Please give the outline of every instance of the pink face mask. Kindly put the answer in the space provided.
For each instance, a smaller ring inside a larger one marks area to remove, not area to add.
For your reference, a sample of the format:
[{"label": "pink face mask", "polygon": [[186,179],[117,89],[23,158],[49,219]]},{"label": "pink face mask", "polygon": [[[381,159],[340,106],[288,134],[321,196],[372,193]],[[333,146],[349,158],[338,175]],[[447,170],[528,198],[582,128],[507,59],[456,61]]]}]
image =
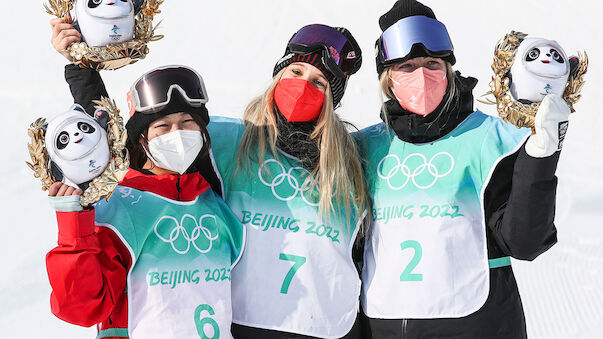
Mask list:
[{"label": "pink face mask", "polygon": [[441,102],[446,92],[447,84],[446,72],[439,70],[430,70],[424,67],[420,67],[411,73],[400,73],[391,79],[394,84],[392,90],[401,106],[408,111],[425,116],[433,112]]}]

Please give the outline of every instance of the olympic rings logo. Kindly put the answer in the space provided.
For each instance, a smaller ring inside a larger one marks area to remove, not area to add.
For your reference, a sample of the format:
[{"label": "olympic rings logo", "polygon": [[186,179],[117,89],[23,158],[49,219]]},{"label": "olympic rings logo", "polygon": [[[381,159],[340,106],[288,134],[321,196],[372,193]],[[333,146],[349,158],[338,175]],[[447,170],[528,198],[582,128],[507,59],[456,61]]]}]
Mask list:
[{"label": "olympic rings logo", "polygon": [[[263,162],[258,171],[258,176],[260,180],[265,186],[270,187],[273,194],[276,198],[282,201],[289,201],[293,199],[299,194],[308,205],[314,206],[318,206],[319,202],[313,202],[306,196],[308,193],[312,194],[315,192],[309,192],[313,183],[313,179],[306,180],[312,173],[301,167],[292,167],[287,171],[281,163],[274,159],[268,159]],[[266,179],[263,173],[267,172],[267,173],[271,174],[269,169],[266,167],[271,163],[275,163],[280,171],[275,176],[270,179]],[[293,173],[298,171],[301,175],[297,177]],[[300,184],[299,178],[303,179]],[[285,191],[291,191],[288,193]]]},{"label": "olympic rings logo", "polygon": [[[198,223],[195,217],[189,214],[185,214],[179,222],[175,217],[169,216],[164,216],[158,220],[154,227],[154,231],[158,238],[164,242],[170,243],[175,252],[182,254],[187,254],[192,245],[199,253],[207,253],[212,249],[213,241],[217,239],[219,235],[218,232],[214,237],[208,228],[203,226],[203,221],[206,219],[213,219],[214,226],[216,223],[216,217],[212,215],[207,214],[200,217]],[[174,227],[170,232],[167,238],[161,235],[159,230],[161,222],[168,223],[172,223]],[[190,234],[184,226],[185,220],[191,219],[195,226]],[[206,248],[200,248],[199,240],[202,234],[208,242]],[[184,242],[186,242],[186,248],[182,249]],[[181,235],[183,240],[179,240]]]},{"label": "olympic rings logo", "polygon": [[[454,167],[454,158],[450,153],[444,152],[439,152],[432,157],[428,162],[424,154],[416,153],[410,154],[401,162],[398,156],[391,154],[384,157],[379,163],[377,169],[377,173],[379,177],[387,181],[389,187],[393,190],[399,190],[403,188],[411,181],[418,189],[428,189],[435,185],[438,179],[446,176],[450,174]],[[434,164],[434,161],[439,158],[442,159],[447,163],[443,171]],[[394,159],[395,165],[384,171],[384,162],[390,158]],[[399,178],[399,174],[403,176],[402,183],[397,185],[392,184],[392,178]],[[416,158],[421,162],[412,171],[409,162],[417,162],[410,160]],[[426,182],[416,182],[419,175],[422,178],[433,177]]]}]

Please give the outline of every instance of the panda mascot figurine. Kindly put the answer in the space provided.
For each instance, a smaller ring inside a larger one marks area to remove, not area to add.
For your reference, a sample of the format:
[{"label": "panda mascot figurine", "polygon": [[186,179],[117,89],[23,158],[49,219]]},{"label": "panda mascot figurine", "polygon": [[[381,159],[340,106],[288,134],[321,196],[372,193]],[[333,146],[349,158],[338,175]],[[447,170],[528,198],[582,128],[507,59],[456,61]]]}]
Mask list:
[{"label": "panda mascot figurine", "polygon": [[[494,74],[489,85],[491,90],[484,95],[493,95],[495,100],[488,99],[479,101],[486,104],[495,104],[500,117],[504,120],[513,124],[519,128],[526,127],[531,128],[533,132],[544,117],[537,117],[542,105],[549,106],[552,99],[561,108],[567,107],[571,113],[575,112],[574,106],[580,99],[588,67],[588,56],[586,52],[578,52],[576,56],[568,56],[557,41],[528,36],[525,32],[512,31],[496,44],[492,68]],[[567,116],[560,129],[558,134],[562,135],[567,126]]]},{"label": "panda mascot figurine", "polygon": [[45,144],[50,160],[51,172],[57,181],[62,181],[67,184],[85,190],[91,180],[103,173],[111,159],[106,130],[108,113],[98,109],[92,118],[80,105],[73,105],[70,109],[51,120],[45,128]]},{"label": "panda mascot figurine", "polygon": [[[135,19],[136,10],[135,5],[132,0],[76,0],[75,7],[75,21],[74,26],[78,27],[83,36],[83,40],[91,47],[101,47],[111,43],[119,43],[131,41],[134,37]],[[140,8],[140,3],[137,7]]]},{"label": "panda mascot figurine", "polygon": [[535,102],[541,102],[547,94],[556,94],[560,96],[564,93],[569,77],[571,68],[570,61],[562,47],[556,41],[540,38],[528,37],[522,40],[516,52],[515,60],[510,70],[510,92],[514,99],[522,103],[527,104]]}]

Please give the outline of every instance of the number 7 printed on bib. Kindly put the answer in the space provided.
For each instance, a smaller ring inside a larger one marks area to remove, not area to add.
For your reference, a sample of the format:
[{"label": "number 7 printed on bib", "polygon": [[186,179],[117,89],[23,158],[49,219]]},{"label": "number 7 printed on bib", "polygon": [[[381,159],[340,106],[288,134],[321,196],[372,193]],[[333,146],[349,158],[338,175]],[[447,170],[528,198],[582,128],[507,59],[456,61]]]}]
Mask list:
[{"label": "number 7 printed on bib", "polygon": [[288,254],[280,253],[279,260],[293,261],[295,263],[288,272],[285,277],[283,283],[281,287],[280,293],[287,294],[293,277],[297,271],[306,261],[306,257],[299,256]]}]

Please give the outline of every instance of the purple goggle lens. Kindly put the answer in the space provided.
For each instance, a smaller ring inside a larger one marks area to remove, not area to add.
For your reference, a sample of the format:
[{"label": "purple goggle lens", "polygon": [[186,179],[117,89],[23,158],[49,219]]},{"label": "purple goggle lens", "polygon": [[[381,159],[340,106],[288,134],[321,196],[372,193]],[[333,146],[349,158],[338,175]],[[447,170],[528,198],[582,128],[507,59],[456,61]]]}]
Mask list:
[{"label": "purple goggle lens", "polygon": [[145,74],[134,83],[130,90],[129,97],[131,108],[138,112],[145,113],[153,113],[159,111],[169,103],[173,89],[178,90],[184,99],[193,107],[199,107],[208,101],[208,97],[203,80],[199,74],[192,69],[185,66],[166,66],[151,71]]},{"label": "purple goggle lens", "polygon": [[340,32],[329,26],[318,24],[312,24],[302,28],[293,36],[288,45],[289,51],[300,53],[311,53],[322,49],[333,63],[329,69],[333,74],[339,77],[345,77],[353,72],[358,60],[359,52],[355,50],[354,45]]},{"label": "purple goggle lens", "polygon": [[378,41],[379,55],[380,59],[385,63],[391,62],[406,57],[411,51],[413,45],[419,43],[436,56],[440,54],[444,56],[453,51],[453,46],[445,25],[437,20],[422,16],[413,16],[402,19],[384,31]]}]

